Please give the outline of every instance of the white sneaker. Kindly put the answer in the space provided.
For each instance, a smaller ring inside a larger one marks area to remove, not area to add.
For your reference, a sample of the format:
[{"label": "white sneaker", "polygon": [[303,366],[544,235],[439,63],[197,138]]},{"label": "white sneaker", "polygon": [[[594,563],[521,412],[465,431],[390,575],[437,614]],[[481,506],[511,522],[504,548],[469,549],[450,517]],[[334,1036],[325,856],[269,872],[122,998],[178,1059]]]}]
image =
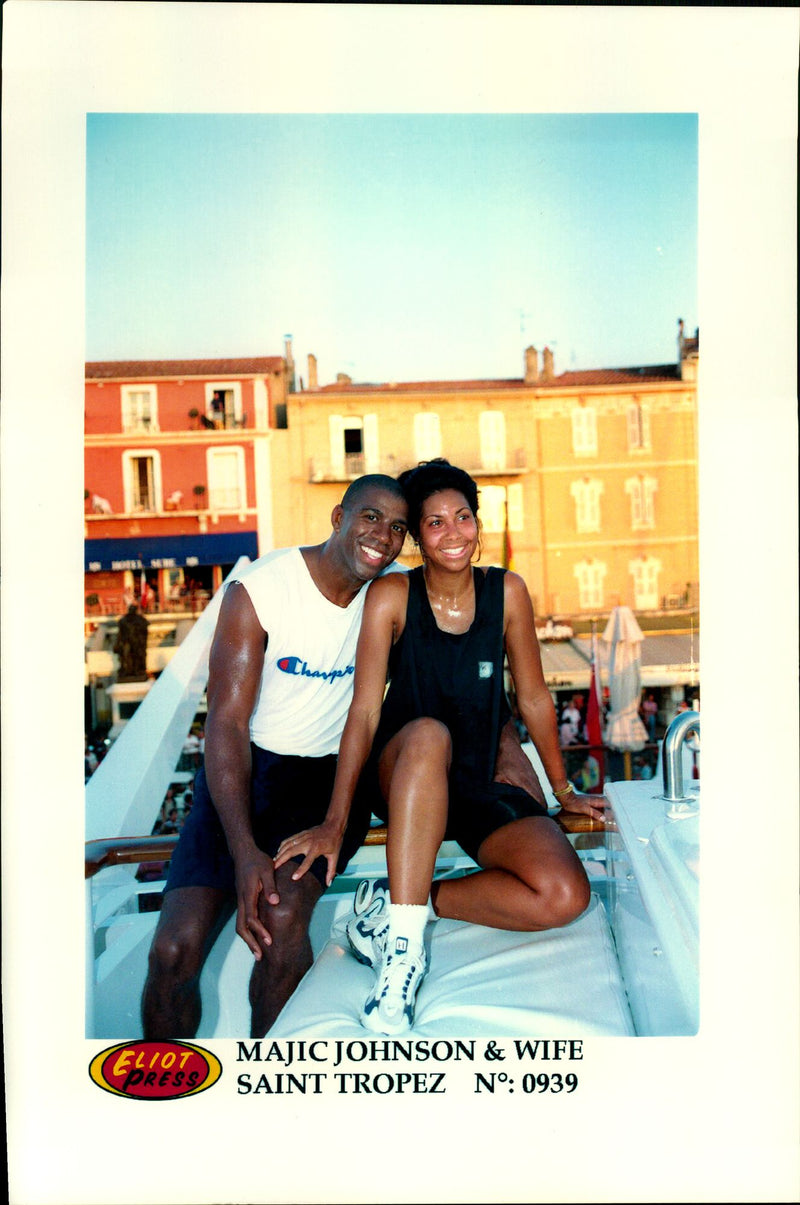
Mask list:
[{"label": "white sneaker", "polygon": [[382,963],[385,953],[389,922],[389,878],[373,880],[363,880],[359,883],[354,900],[354,914],[346,924],[346,935],[353,954],[361,962],[371,967],[378,967]]},{"label": "white sneaker", "polygon": [[407,938],[399,936],[395,938],[394,948],[387,953],[377,975],[376,982],[365,1003],[362,1013],[362,1025],[375,1032],[391,1035],[409,1030],[413,1026],[416,995],[425,974],[427,961],[423,945],[410,947]]}]

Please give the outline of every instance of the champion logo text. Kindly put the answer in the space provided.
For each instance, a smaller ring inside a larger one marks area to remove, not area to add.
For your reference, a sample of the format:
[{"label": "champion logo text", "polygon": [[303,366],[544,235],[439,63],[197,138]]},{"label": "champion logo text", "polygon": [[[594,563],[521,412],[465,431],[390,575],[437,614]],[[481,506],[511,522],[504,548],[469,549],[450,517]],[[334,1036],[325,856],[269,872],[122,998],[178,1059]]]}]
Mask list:
[{"label": "champion logo text", "polygon": [[296,656],[281,657],[277,662],[277,668],[288,675],[327,680],[331,683],[354,674],[354,665],[348,665],[342,669],[322,670],[309,669],[307,662]]}]

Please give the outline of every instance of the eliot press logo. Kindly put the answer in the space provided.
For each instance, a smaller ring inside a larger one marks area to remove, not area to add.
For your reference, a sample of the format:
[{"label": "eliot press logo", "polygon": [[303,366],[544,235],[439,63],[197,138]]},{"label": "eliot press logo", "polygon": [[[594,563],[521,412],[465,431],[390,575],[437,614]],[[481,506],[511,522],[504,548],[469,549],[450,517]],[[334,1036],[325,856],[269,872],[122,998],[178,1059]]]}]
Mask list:
[{"label": "eliot press logo", "polygon": [[216,1056],[198,1046],[181,1042],[132,1041],[108,1048],[96,1055],[89,1067],[90,1078],[100,1087],[113,1094],[141,1100],[155,1100],[176,1099],[196,1094],[210,1087],[220,1078],[222,1067]]}]

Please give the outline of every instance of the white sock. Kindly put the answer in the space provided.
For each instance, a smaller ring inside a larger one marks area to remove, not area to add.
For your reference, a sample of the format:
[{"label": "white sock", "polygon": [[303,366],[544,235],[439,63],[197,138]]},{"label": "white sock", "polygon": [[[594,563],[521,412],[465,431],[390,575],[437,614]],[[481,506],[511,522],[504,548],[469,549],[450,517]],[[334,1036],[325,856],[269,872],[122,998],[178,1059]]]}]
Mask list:
[{"label": "white sock", "polygon": [[[433,921],[439,919],[433,905],[430,892],[425,906],[427,910],[427,921]],[[416,907],[412,905],[401,905],[405,907]],[[389,900],[391,905],[391,895],[389,891]]]},{"label": "white sock", "polygon": [[401,937],[406,939],[409,947],[420,948],[423,944],[423,937],[426,924],[429,918],[428,904],[424,905],[405,905],[390,903],[389,908],[389,928],[387,938],[387,951],[393,951],[395,944],[395,939]]}]

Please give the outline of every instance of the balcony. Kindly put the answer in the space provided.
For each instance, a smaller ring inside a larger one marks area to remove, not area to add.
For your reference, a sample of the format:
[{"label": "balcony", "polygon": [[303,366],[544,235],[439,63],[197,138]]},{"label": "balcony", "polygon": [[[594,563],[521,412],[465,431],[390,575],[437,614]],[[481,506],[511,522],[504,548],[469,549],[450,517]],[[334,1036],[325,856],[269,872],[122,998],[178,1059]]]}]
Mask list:
[{"label": "balcony", "polygon": [[[401,472],[413,467],[417,461],[392,455],[381,457],[377,464],[368,463],[363,453],[348,453],[337,463],[312,458],[309,462],[308,481],[312,484],[319,484],[352,481],[366,473],[381,473],[395,477]],[[496,462],[491,466],[475,462],[474,457],[453,457],[452,462],[464,469],[474,478],[483,478],[521,475],[527,471],[527,453],[525,448],[518,448],[507,455],[503,463]]]},{"label": "balcony", "polygon": [[162,602],[155,601],[142,606],[140,597],[116,591],[99,591],[85,594],[84,612],[86,621],[102,619],[108,617],[121,617],[126,612],[133,601],[145,615],[154,618],[161,618],[176,615],[199,615],[207,606],[211,598],[210,591],[199,589],[171,596]]}]

